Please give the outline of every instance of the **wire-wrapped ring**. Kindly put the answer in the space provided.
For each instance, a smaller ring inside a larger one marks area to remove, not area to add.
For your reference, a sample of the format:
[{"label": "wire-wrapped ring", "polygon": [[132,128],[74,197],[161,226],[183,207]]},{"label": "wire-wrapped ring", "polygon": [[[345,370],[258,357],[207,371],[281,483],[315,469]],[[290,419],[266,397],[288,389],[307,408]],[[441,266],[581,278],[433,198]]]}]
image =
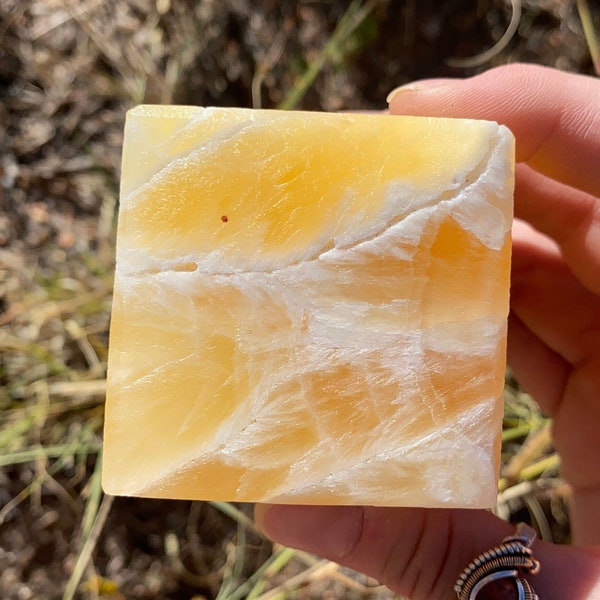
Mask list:
[{"label": "wire-wrapped ring", "polygon": [[538,596],[523,575],[535,575],[539,570],[540,564],[533,556],[532,545],[536,537],[535,531],[526,524],[521,523],[517,527],[515,535],[504,538],[500,544],[476,557],[460,574],[454,587],[458,600],[491,600],[497,598],[512,598],[516,600],[539,600]]}]

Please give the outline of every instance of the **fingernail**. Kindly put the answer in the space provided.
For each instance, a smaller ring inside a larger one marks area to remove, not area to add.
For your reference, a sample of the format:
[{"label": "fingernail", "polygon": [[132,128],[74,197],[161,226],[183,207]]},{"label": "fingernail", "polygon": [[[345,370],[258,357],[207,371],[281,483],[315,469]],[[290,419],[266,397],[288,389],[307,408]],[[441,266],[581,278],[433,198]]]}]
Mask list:
[{"label": "fingernail", "polygon": [[389,104],[399,95],[405,93],[413,93],[417,92],[428,91],[457,81],[456,79],[446,78],[434,78],[421,80],[402,85],[396,88],[389,93],[385,101]]},{"label": "fingernail", "polygon": [[335,560],[340,559],[348,555],[356,545],[362,532],[362,510],[358,507],[311,506],[257,505],[255,512],[255,520],[260,530],[269,538],[282,544],[310,552],[317,552],[321,555]]}]

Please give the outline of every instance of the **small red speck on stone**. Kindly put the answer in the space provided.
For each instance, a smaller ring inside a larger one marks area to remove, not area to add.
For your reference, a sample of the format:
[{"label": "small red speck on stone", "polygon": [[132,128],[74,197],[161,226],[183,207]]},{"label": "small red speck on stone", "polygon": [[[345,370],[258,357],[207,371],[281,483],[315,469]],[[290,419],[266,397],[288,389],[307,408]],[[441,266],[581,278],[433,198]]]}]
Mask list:
[{"label": "small red speck on stone", "polygon": [[226,215],[222,215],[221,217],[221,221],[224,223],[228,222],[228,216]]}]

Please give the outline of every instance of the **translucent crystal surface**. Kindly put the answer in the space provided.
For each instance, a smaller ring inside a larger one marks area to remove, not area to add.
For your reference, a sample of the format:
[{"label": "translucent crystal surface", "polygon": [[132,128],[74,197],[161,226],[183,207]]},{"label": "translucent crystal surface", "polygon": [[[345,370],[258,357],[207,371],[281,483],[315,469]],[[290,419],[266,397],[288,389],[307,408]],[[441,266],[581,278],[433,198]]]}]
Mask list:
[{"label": "translucent crystal surface", "polygon": [[108,493],[157,497],[307,503],[487,507],[495,503],[499,452],[509,281],[513,172],[513,138],[508,130],[492,122],[387,116],[141,106],[129,112],[126,126],[108,376],[103,483]]}]

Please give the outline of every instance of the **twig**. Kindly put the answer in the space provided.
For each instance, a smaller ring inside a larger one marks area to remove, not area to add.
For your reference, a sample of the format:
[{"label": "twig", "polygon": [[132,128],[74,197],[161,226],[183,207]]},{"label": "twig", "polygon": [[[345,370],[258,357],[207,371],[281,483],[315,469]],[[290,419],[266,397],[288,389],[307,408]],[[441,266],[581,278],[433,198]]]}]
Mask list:
[{"label": "twig", "polygon": [[316,564],[308,568],[299,574],[289,578],[277,587],[259,596],[256,600],[273,600],[286,592],[296,588],[305,586],[323,577],[327,576],[340,567],[332,561],[322,560]]},{"label": "twig", "polygon": [[551,445],[551,424],[547,422],[544,426],[530,435],[516,454],[511,459],[503,471],[503,476],[508,480],[512,480],[516,481],[520,479],[520,474],[527,464],[540,457],[545,450]]},{"label": "twig", "polygon": [[104,368],[100,361],[87,336],[86,333],[74,319],[67,319],[64,325],[66,331],[76,343],[87,361],[90,368],[90,375],[97,377],[104,375]]},{"label": "twig", "polygon": [[75,398],[86,399],[82,404],[89,404],[89,397],[100,397],[105,395],[106,391],[106,379],[98,380],[74,381],[60,381],[48,383],[48,389],[51,396],[60,396],[70,398]]},{"label": "twig", "polygon": [[[556,471],[560,466],[560,457],[555,453],[547,457],[525,467],[518,473],[518,481],[524,481],[536,479],[545,473],[551,471]],[[499,492],[502,492],[508,488],[511,480],[507,478],[501,478],[498,485]]]}]

